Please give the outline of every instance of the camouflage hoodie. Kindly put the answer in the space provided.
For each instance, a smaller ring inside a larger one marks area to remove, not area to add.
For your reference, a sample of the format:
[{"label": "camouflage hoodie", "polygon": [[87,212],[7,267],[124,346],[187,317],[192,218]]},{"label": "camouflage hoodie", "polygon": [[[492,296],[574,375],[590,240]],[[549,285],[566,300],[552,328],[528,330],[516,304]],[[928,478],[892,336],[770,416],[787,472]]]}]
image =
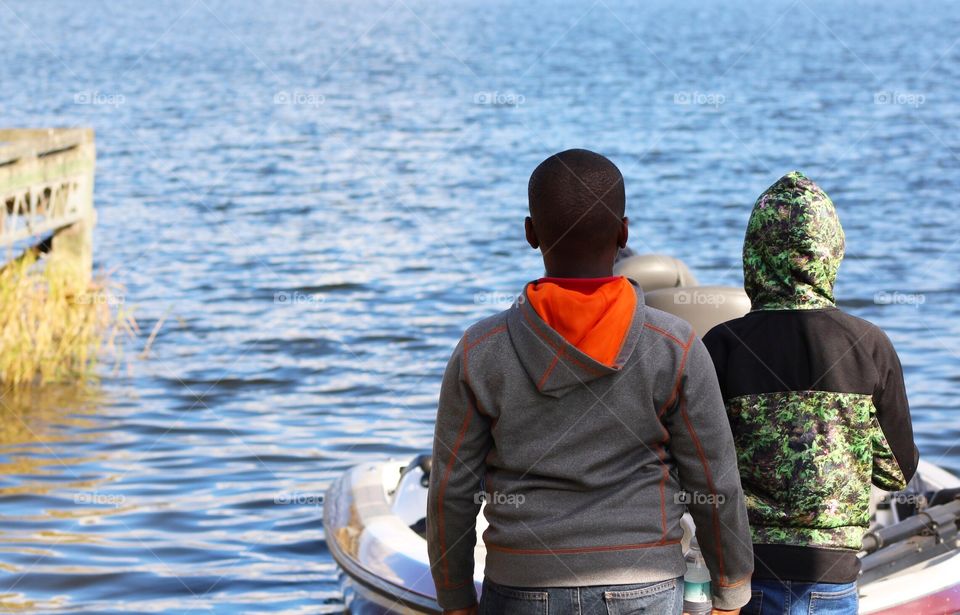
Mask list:
[{"label": "camouflage hoodie", "polygon": [[754,543],[756,577],[811,582],[848,582],[856,579],[859,569],[858,551],[869,520],[870,485],[887,490],[902,489],[915,471],[918,460],[899,360],[888,338],[878,327],[836,309],[833,287],[845,248],[844,234],[831,199],[812,181],[796,170],[784,176],[758,197],[748,223],[743,252],[745,288],[753,307],[748,315],[718,326],[703,338],[716,366],[737,449],[739,466]]}]

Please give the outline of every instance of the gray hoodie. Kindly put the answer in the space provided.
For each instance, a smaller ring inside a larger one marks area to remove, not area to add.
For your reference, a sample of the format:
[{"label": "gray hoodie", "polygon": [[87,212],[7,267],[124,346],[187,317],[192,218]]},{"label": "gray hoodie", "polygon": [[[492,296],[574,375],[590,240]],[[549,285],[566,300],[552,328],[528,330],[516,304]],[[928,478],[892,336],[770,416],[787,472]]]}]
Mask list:
[{"label": "gray hoodie", "polygon": [[476,601],[473,579],[476,518],[480,509],[479,493],[486,493],[485,575],[498,584],[525,587],[567,587],[655,582],[684,575],[680,519],[686,507],[696,522],[698,541],[711,573],[715,608],[735,609],[749,602],[753,554],[731,434],[711,358],[687,322],[644,305],[642,292],[637,286],[636,312],[612,367],[598,362],[572,345],[542,320],[523,294],[509,310],[476,323],[464,334],[446,369],[440,395],[430,479],[427,524],[429,554],[440,606],[448,609],[468,607]]}]

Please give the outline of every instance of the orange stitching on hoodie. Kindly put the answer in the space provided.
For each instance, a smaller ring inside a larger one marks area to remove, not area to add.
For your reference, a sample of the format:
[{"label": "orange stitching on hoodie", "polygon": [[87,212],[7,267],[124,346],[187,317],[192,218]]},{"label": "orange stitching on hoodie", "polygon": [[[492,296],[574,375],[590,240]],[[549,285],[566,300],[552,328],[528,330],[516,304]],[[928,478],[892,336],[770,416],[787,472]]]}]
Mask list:
[{"label": "orange stitching on hoodie", "polygon": [[[465,414],[464,420],[453,448],[438,490],[438,527],[442,554],[444,585],[448,590],[463,586],[467,583],[450,584],[443,512],[443,501],[448,481],[459,449],[465,437],[472,415],[471,410],[495,422],[496,420],[483,410],[477,399],[475,405],[468,402],[468,410]],[[491,336],[508,330],[506,325],[501,325],[485,333],[471,343],[465,334],[461,368],[465,383],[469,389],[468,357],[469,351]]]},{"label": "orange stitching on hoodie", "polygon": [[[681,398],[681,413],[686,427],[694,442],[698,456],[705,471],[708,487],[712,496],[716,495],[716,491],[710,467],[705,455],[702,445],[695,431],[687,413],[685,399]],[[718,513],[718,505],[714,504],[712,508],[712,513],[714,534],[717,551],[718,563],[718,571],[721,580],[725,578],[722,548],[720,537],[720,523]],[[718,501],[714,497],[714,502]]]},{"label": "orange stitching on hoodie", "polygon": [[[674,336],[665,330],[645,322],[643,326],[659,333],[664,336],[674,341],[686,350],[690,344],[685,344],[678,338]],[[691,338],[692,341],[693,334]]]},{"label": "orange stitching on hoodie", "polygon": [[488,338],[498,333],[503,332],[507,330],[507,325],[501,325],[494,328],[482,335],[471,343],[466,345],[465,350],[470,351]]},{"label": "orange stitching on hoodie", "polygon": [[[658,420],[666,410],[672,405],[679,395],[681,388],[682,379],[688,354],[696,333],[692,333],[686,344],[678,342],[684,350],[680,363],[671,396],[664,404],[658,412]],[[676,340],[677,338],[653,327],[653,329],[663,333],[670,338]]]},{"label": "orange stitching on hoodie", "polygon": [[444,521],[443,512],[443,501],[447,485],[454,463],[457,458],[457,452],[465,438],[468,426],[469,426],[472,413],[468,411],[465,415],[464,420],[454,445],[450,452],[450,456],[445,470],[445,474],[442,479],[438,491],[438,530],[443,563],[444,584],[448,586],[450,585]]},{"label": "orange stitching on hoodie", "polygon": [[[668,532],[667,524],[665,490],[666,484],[669,477],[669,472],[667,464],[665,447],[670,438],[669,433],[660,421],[663,434],[663,441],[657,444],[657,451],[662,467],[662,477],[660,483],[662,536],[665,540]],[[664,404],[657,414],[658,422],[666,410],[673,402],[680,392],[681,384],[687,358],[695,333],[692,333],[686,345],[681,344],[684,350],[670,398]],[[649,326],[653,330],[664,334],[671,339],[677,339],[655,327]]]},{"label": "orange stitching on hoodie", "polygon": [[537,384],[537,389],[541,392],[550,375],[564,353],[564,349],[562,347],[555,355],[552,361],[545,371],[541,378]]},{"label": "orange stitching on hoodie", "polygon": [[748,575],[733,583],[726,583],[720,582],[719,585],[726,588],[734,588],[739,587],[743,585],[751,580],[751,575]]}]

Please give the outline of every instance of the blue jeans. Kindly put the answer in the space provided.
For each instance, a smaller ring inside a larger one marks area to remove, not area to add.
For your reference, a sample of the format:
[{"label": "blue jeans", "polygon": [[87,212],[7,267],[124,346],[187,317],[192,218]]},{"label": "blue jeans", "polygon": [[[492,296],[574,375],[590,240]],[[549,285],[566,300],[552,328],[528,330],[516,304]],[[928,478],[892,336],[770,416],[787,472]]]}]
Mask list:
[{"label": "blue jeans", "polygon": [[660,582],[639,584],[558,588],[523,588],[503,586],[484,579],[479,608],[480,615],[623,615],[631,614],[680,615],[682,611],[683,595],[683,581],[679,578]]},{"label": "blue jeans", "polygon": [[856,583],[835,584],[829,583],[803,583],[787,581],[764,580],[754,579],[752,583],[752,600],[741,610],[741,615],[855,615],[858,611],[858,596]]}]

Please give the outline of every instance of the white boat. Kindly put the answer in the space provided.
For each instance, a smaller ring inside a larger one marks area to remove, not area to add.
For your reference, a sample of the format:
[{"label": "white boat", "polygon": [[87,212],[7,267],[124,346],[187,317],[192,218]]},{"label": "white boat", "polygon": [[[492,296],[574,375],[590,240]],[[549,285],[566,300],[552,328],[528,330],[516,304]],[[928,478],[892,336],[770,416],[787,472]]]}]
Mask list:
[{"label": "white boat", "polygon": [[[327,545],[341,570],[347,608],[356,615],[379,613],[439,613],[424,535],[430,456],[424,453],[413,460],[372,461],[350,469],[330,486],[324,498],[324,526]],[[863,571],[858,582],[861,613],[890,615],[949,614],[960,611],[960,478],[922,459],[916,476],[905,491],[895,494],[874,493],[874,517],[861,554]],[[677,314],[691,322],[701,335],[714,325],[749,311],[749,302],[741,289],[700,285],[682,262],[661,255],[628,256],[618,263],[617,273],[636,279],[645,290],[646,304]],[[486,552],[481,539],[475,549],[475,585],[480,595]],[[693,525],[688,515],[684,517],[685,545],[689,543]],[[476,526],[480,537],[487,524],[481,510]]]}]

